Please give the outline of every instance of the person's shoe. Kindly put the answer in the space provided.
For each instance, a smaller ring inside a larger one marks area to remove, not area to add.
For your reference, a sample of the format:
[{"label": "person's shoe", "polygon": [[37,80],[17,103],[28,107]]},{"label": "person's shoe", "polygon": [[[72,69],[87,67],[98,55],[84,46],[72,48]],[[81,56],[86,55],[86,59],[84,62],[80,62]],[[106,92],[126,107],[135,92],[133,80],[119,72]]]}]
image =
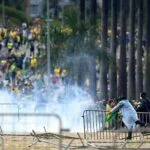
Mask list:
[{"label": "person's shoe", "polygon": [[150,131],[149,129],[150,125],[149,123],[146,123],[141,133],[144,134],[150,133],[149,131]]},{"label": "person's shoe", "polygon": [[146,131],[142,131],[141,134],[143,135],[147,133]]},{"label": "person's shoe", "polygon": [[138,120],[134,123],[136,123],[136,125],[140,125],[140,127],[144,127],[145,125],[145,123]]},{"label": "person's shoe", "polygon": [[126,140],[131,140],[133,138],[131,137],[127,137]]}]

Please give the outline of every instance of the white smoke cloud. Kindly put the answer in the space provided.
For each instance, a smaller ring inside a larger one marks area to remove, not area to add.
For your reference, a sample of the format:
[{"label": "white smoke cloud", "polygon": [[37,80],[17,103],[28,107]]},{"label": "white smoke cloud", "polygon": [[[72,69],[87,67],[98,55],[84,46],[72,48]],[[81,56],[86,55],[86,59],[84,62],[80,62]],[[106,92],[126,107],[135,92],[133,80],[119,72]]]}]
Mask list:
[{"label": "white smoke cloud", "polygon": [[[33,92],[34,97],[31,99],[28,97],[20,97],[20,99],[15,100],[17,99],[13,95],[6,91],[0,91],[0,102],[4,104],[9,103],[7,106],[3,105],[3,109],[1,109],[0,113],[18,113],[18,108],[19,110],[19,114],[24,113],[54,113],[60,116],[61,119],[63,124],[63,128],[67,128],[71,130],[73,132],[83,132],[83,121],[81,116],[82,116],[84,110],[94,105],[93,101],[88,93],[84,90],[80,88],[76,85],[67,85],[66,87],[62,85],[56,88],[50,90],[53,92],[49,92],[49,100],[44,102],[40,99],[39,92],[38,95],[37,93],[37,89],[34,94]],[[21,117],[17,121],[16,117],[12,117],[8,119],[3,117],[4,118],[0,120],[3,129],[8,132],[8,131],[15,130],[15,132],[29,132],[33,130],[31,129],[34,129],[38,131],[44,131],[43,128],[44,125],[47,129],[47,130],[51,132],[55,132],[58,128],[58,122],[55,118],[51,119],[47,117],[43,117],[42,120],[37,117],[28,117],[28,118],[19,116]],[[36,101],[34,98],[36,97]],[[1,108],[1,104],[0,105]]]}]

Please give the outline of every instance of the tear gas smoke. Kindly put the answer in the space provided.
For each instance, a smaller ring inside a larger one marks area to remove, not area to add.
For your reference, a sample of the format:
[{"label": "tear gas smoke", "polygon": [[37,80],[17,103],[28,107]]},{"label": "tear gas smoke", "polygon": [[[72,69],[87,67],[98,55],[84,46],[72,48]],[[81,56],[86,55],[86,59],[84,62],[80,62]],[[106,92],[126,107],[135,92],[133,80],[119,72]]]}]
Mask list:
[{"label": "tear gas smoke", "polygon": [[[81,116],[82,116],[84,110],[94,106],[94,104],[89,94],[84,90],[80,88],[76,85],[71,85],[63,86],[64,85],[57,87],[50,88],[51,92],[49,92],[49,100],[47,100],[47,96],[45,91],[45,94],[41,89],[40,93],[38,90],[34,90],[34,93],[32,93],[32,97],[27,96],[29,95],[22,96],[17,99],[11,94],[7,91],[0,91],[0,113],[17,113],[19,108],[19,114],[24,113],[55,113],[59,115],[61,119],[63,124],[63,128],[67,128],[71,130],[72,132],[77,131],[83,132],[83,121]],[[57,125],[58,123],[56,119],[52,119],[48,120],[50,118],[44,118],[43,116],[42,122],[37,120],[37,119],[32,117],[28,119],[23,117],[18,122],[15,117],[14,119],[10,118],[8,119],[4,118],[0,120],[1,121],[3,122],[2,129],[3,127],[5,131],[19,130],[16,132],[23,132],[27,131],[27,127],[29,130],[29,132],[36,127],[36,130],[42,130],[39,122],[41,122],[43,127],[44,125],[45,127],[48,121],[48,126],[51,126],[47,130],[52,132],[57,130]],[[26,129],[25,129],[20,125],[20,121],[26,124]],[[11,127],[7,127],[10,126],[11,123]]]}]

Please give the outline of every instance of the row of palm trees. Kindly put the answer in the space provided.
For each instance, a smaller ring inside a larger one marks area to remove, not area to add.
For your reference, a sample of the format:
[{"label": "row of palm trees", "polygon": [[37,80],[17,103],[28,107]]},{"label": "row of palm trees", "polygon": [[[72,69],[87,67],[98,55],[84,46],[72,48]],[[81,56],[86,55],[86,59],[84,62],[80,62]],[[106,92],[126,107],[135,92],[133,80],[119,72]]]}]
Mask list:
[{"label": "row of palm trees", "polygon": [[[99,81],[100,87],[98,93],[100,93],[99,99],[115,98],[119,96],[126,96],[131,99],[138,99],[141,91],[145,91],[150,98],[150,68],[149,70],[150,62],[150,36],[149,38],[150,32],[150,0],[102,0],[102,5],[98,4],[98,0],[81,0],[79,1],[75,1],[78,5],[79,11],[79,15],[78,19],[79,21],[76,26],[74,21],[73,28],[78,27],[77,31],[74,28],[73,36],[70,37],[74,43],[68,42],[71,46],[72,50],[72,53],[77,54],[76,50],[81,49],[77,52],[83,54],[83,49],[89,49],[86,51],[90,57],[82,56],[76,61],[72,67],[77,66],[77,71],[72,71],[77,77],[77,84],[83,87],[86,76],[88,74],[90,81],[90,86],[89,88],[94,100],[97,96],[97,90],[96,86]],[[96,75],[96,60],[100,61],[100,70],[99,79],[97,82]],[[101,40],[101,45],[100,49],[96,44],[95,40],[96,42],[98,35]],[[111,34],[108,41],[108,29],[111,29]],[[85,24],[88,22],[90,25],[86,30]],[[129,40],[127,43],[127,31],[129,35]],[[145,38],[145,43],[143,46],[143,38]],[[97,28],[101,29],[97,33]],[[87,41],[86,45],[85,42],[85,36]],[[118,33],[118,26],[119,28],[119,36]],[[87,29],[88,31],[88,38],[87,37]],[[83,42],[85,45],[81,46]],[[82,48],[85,46],[87,48]],[[87,39],[90,37],[90,40]],[[79,44],[77,47],[77,43]],[[87,64],[89,65],[87,68]],[[72,20],[73,19],[69,17]]]},{"label": "row of palm trees", "polygon": [[[120,10],[118,10],[118,0],[102,0],[101,15],[101,35],[100,33],[101,38],[102,50],[105,54],[109,52],[109,57],[111,57],[111,63],[106,59],[105,55],[101,56],[100,63],[100,81],[99,79],[100,85],[100,99],[116,98],[118,96],[126,96],[131,99],[138,99],[140,92],[145,91],[150,98],[150,14],[150,0],[131,0],[127,1],[121,0],[119,6]],[[97,0],[90,0],[91,4],[91,21],[91,25],[96,25],[98,17],[97,12]],[[86,0],[80,0],[80,21],[85,19]],[[111,28],[110,47],[108,41],[108,26],[110,30]],[[119,39],[117,39],[117,27],[120,27]],[[126,35],[127,31],[129,34],[129,42],[127,43]],[[143,45],[144,32],[145,34],[145,44]],[[117,58],[117,53],[119,53],[119,58]],[[109,4],[112,4],[110,9]],[[93,87],[94,90],[97,89]],[[126,11],[129,10],[129,12]],[[96,84],[93,85],[96,86]]]}]

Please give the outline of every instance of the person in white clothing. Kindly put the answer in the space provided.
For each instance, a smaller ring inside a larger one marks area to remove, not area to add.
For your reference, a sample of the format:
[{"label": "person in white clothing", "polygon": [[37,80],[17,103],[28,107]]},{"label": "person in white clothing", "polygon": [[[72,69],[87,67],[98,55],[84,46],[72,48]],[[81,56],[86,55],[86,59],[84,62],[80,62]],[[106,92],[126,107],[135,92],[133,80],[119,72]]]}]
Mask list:
[{"label": "person in white clothing", "polygon": [[128,130],[128,135],[127,139],[132,139],[132,130],[136,124],[138,124],[142,127],[145,126],[145,123],[141,122],[138,118],[137,113],[132,105],[126,97],[122,97],[118,100],[120,100],[118,104],[114,107],[112,108],[111,113],[115,113],[116,111],[120,110],[120,111],[122,115],[122,120],[125,125],[129,131]]}]

